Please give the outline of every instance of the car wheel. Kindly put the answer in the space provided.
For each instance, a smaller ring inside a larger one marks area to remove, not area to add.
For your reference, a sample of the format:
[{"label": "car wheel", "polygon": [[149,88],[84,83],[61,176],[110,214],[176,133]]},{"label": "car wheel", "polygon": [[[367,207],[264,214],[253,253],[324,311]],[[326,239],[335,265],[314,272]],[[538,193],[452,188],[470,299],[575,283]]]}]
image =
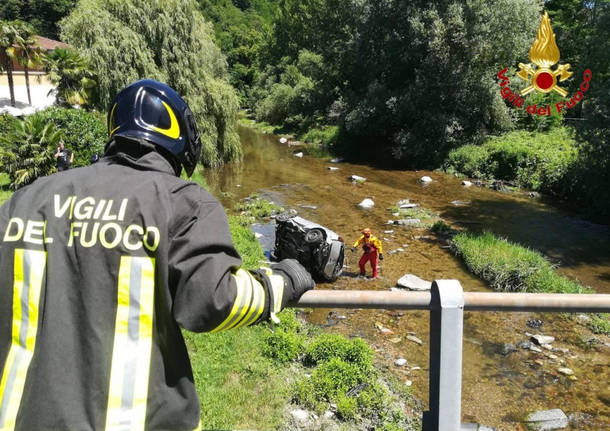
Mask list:
[{"label": "car wheel", "polygon": [[309,230],[306,234],[304,239],[306,243],[314,245],[316,245],[320,243],[324,240],[324,233],[321,229],[315,228]]}]

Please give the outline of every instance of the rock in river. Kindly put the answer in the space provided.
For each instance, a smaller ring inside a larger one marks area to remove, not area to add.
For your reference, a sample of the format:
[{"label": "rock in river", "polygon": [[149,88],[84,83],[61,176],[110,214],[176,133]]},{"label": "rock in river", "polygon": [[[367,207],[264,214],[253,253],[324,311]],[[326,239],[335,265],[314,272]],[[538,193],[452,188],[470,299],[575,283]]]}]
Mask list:
[{"label": "rock in river", "polygon": [[373,200],[369,198],[367,198],[358,204],[358,206],[364,209],[368,209],[372,208],[375,204]]},{"label": "rock in river", "polygon": [[420,180],[420,182],[424,183],[428,183],[434,181],[430,178],[432,177],[427,176],[423,176]]},{"label": "rock in river", "polygon": [[569,424],[568,418],[561,409],[551,409],[553,410],[538,411],[529,415],[526,420],[527,428],[538,431],[565,429]]},{"label": "rock in river", "polygon": [[422,279],[412,274],[406,274],[400,278],[397,282],[397,286],[406,288],[412,290],[420,291],[431,290],[431,282]]},{"label": "rock in river", "polygon": [[552,344],[555,340],[555,338],[551,336],[547,336],[538,334],[534,335],[533,334],[530,338],[533,342],[539,345],[550,344]]}]

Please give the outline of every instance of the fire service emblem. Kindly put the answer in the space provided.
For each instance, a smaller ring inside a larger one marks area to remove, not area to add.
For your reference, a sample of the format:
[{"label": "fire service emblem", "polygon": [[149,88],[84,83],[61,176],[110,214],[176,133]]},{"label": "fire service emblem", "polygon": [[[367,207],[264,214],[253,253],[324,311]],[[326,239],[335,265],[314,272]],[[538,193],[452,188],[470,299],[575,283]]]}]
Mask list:
[{"label": "fire service emblem", "polygon": [[[554,91],[564,97],[568,97],[568,92],[558,84],[571,77],[573,73],[570,69],[570,64],[560,64],[553,70],[553,66],[559,62],[560,54],[548,14],[546,11],[541,21],[536,39],[530,48],[529,55],[531,63],[519,63],[519,71],[515,74],[529,85],[517,92],[509,88],[510,80],[506,75],[507,67],[498,73],[501,96],[517,108],[522,108],[524,100],[521,96],[525,96],[533,91],[544,94]],[[558,114],[564,109],[571,109],[584,97],[584,93],[588,91],[592,73],[590,69],[586,69],[583,73],[583,80],[578,90],[569,99],[555,103],[555,109]],[[545,106],[528,105],[525,110],[532,115],[551,116],[551,105]]]}]

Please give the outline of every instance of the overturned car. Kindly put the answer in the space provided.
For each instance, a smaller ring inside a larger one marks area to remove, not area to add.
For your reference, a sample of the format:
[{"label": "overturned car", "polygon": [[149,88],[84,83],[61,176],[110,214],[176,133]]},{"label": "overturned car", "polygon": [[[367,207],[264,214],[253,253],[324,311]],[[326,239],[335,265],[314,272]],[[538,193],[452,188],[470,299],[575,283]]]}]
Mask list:
[{"label": "overturned car", "polygon": [[343,268],[345,247],[342,239],[334,232],[322,226],[290,213],[281,213],[276,218],[275,244],[274,257],[279,260],[287,258],[297,259],[317,280],[326,281],[335,281],[341,273]]}]

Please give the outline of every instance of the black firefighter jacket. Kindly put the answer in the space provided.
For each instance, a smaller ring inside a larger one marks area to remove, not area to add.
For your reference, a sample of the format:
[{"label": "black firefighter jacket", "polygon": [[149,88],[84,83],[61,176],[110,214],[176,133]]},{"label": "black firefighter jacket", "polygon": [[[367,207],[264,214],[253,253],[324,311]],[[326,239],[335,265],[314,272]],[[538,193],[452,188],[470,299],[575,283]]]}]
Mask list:
[{"label": "black firefighter jacket", "polygon": [[146,430],[191,431],[199,427],[200,407],[180,326],[193,331],[214,331],[252,324],[270,311],[278,311],[284,287],[281,275],[271,275],[275,298],[266,299],[263,285],[249,273],[239,268],[242,262],[232,243],[225,212],[219,203],[200,186],[176,177],[170,164],[156,152],[150,152],[136,159],[120,153],[90,166],[47,176],[18,191],[0,209],[0,430],[36,431],[55,430]]}]

